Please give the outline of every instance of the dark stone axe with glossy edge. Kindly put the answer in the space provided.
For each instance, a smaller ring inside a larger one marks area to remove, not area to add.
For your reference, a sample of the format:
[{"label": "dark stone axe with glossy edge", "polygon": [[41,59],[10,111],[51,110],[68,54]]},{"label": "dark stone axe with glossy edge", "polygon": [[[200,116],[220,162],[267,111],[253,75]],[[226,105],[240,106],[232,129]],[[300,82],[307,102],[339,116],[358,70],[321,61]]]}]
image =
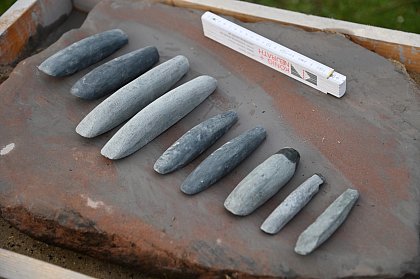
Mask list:
[{"label": "dark stone axe with glossy edge", "polygon": [[186,194],[191,195],[196,194],[206,189],[230,172],[246,158],[261,144],[266,137],[266,130],[262,127],[258,126],[254,128],[246,131],[237,137],[229,141],[208,156],[185,180],[181,186],[181,191]]},{"label": "dark stone axe with glossy edge", "polygon": [[210,118],[197,125],[188,131],[166,150],[158,159],[154,165],[154,170],[161,174],[166,174],[183,167],[193,160],[213,144],[223,135],[227,132],[238,119],[237,113],[233,111],[228,111]]},{"label": "dark stone axe with glossy edge", "polygon": [[121,29],[113,29],[90,36],[72,44],[54,54],[45,60],[38,68],[43,72],[51,76],[60,77],[70,75],[74,73],[98,62],[110,55],[123,46],[128,43],[128,37]]},{"label": "dark stone axe with glossy edge", "polygon": [[72,95],[83,99],[90,100],[97,99],[110,94],[150,69],[159,61],[159,54],[156,47],[150,46],[127,53],[97,67],[78,80],[73,86],[70,91]]}]

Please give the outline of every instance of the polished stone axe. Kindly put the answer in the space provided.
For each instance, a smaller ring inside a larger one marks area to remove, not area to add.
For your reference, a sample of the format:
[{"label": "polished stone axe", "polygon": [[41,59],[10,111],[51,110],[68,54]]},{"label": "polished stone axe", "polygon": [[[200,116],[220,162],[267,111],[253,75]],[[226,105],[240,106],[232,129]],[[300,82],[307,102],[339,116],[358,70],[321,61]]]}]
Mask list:
[{"label": "polished stone axe", "polygon": [[128,43],[128,37],[121,29],[113,29],[90,36],[72,44],[54,54],[45,60],[42,64],[38,66],[39,70],[51,76],[61,77],[73,74],[74,73],[100,61],[110,55],[123,46]]},{"label": "polished stone axe", "polygon": [[200,76],[177,87],[159,98],[147,106],[126,123],[107,143],[101,150],[101,154],[110,159],[120,159],[130,155],[138,150],[158,136],[185,116],[206,99],[216,89],[217,81],[213,78],[209,76]]},{"label": "polished stone axe", "polygon": [[319,174],[314,174],[304,182],[284,199],[280,204],[266,219],[261,226],[261,230],[267,233],[272,234],[276,234],[306,205],[319,190],[320,185],[321,185],[325,182],[325,178]]},{"label": "polished stone axe", "polygon": [[96,107],[80,122],[76,128],[76,132],[83,137],[90,138],[97,136],[114,128],[128,119],[166,92],[187,73],[189,66],[188,60],[183,56],[179,55],[155,67],[126,85],[107,98]]},{"label": "polished stone axe", "polygon": [[190,195],[196,194],[208,188],[220,179],[229,173],[254,151],[263,141],[266,137],[266,130],[262,127],[258,126],[245,132],[226,143],[211,154],[202,162],[195,169],[184,181],[180,188],[183,193]]},{"label": "polished stone axe", "polygon": [[293,176],[296,170],[300,157],[299,152],[292,148],[283,148],[275,154],[271,156],[249,173],[235,188],[225,200],[224,205],[227,210],[236,215],[245,216],[250,214],[278,192]]},{"label": "polished stone axe", "polygon": [[169,173],[183,167],[194,159],[213,144],[223,135],[227,132],[238,119],[237,113],[233,111],[229,111],[210,118],[197,125],[191,129],[181,137],[164,152],[158,159],[154,165],[154,170],[161,174]]},{"label": "polished stone axe", "polygon": [[353,189],[348,189],[340,195],[309,227],[302,232],[297,241],[295,248],[295,252],[301,255],[306,255],[312,252],[329,238],[345,220],[359,197],[358,191]]},{"label": "polished stone axe", "polygon": [[150,46],[127,53],[97,67],[78,80],[73,86],[70,91],[72,95],[84,99],[90,100],[97,99],[110,94],[150,69],[159,61],[159,54],[156,47]]}]

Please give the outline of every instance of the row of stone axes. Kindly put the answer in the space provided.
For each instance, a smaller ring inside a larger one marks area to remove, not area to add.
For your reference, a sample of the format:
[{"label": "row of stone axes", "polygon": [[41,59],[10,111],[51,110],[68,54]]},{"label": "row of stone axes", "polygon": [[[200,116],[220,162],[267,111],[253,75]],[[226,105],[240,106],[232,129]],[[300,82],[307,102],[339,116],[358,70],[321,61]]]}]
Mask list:
[{"label": "row of stone axes", "polygon": [[[76,128],[76,132],[83,137],[92,138],[109,131],[127,121],[111,138],[100,151],[102,155],[113,160],[127,157],[143,147],[180,120],[200,104],[215,91],[218,82],[212,77],[203,75],[170,90],[189,70],[189,63],[186,57],[179,55],[154,67],[159,60],[159,54],[156,47],[150,46],[127,53],[97,67],[78,80],[71,89],[71,94],[83,99],[91,100],[110,95],[83,118]],[[291,147],[281,149],[250,172],[234,189],[225,200],[224,207],[233,214],[241,216],[249,215],[271,198],[293,177],[300,159],[300,153]],[[208,188],[229,173],[252,153],[266,139],[266,130],[260,126],[256,126],[224,144],[201,162],[182,184],[180,190],[187,195],[194,195]],[[67,76],[96,63],[115,52],[128,42],[128,37],[122,30],[113,29],[87,37],[59,51],[44,61],[38,68],[47,75],[58,77]],[[154,170],[161,174],[166,174],[180,169],[196,158],[211,146],[237,122],[239,116],[233,111],[227,111],[205,120],[188,131],[167,149],[154,164]],[[347,189],[298,237],[294,252],[303,255],[309,254],[330,237],[339,226],[343,223],[359,196],[357,190]],[[314,174],[293,191],[267,218],[260,227],[267,234],[276,234],[306,205],[319,190],[325,179],[321,174]]]}]

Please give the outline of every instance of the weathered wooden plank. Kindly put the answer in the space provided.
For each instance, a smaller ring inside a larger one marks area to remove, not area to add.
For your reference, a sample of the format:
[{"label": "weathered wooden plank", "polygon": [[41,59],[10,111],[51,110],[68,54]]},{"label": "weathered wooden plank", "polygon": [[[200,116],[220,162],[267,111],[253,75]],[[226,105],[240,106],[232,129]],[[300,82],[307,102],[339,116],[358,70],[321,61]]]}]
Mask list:
[{"label": "weathered wooden plank", "polygon": [[68,279],[88,279],[93,277],[86,276],[80,273],[76,272],[51,264],[35,259],[13,252],[0,248],[0,278],[15,279],[29,279],[36,278],[53,279],[57,278]]},{"label": "weathered wooden plank", "polygon": [[71,0],[57,1],[54,4],[47,0],[19,0],[4,13],[0,18],[0,65],[5,65],[14,63],[17,60],[24,50],[28,43],[30,38],[35,36],[39,30],[52,24],[59,20],[63,16],[67,16],[73,8]]}]

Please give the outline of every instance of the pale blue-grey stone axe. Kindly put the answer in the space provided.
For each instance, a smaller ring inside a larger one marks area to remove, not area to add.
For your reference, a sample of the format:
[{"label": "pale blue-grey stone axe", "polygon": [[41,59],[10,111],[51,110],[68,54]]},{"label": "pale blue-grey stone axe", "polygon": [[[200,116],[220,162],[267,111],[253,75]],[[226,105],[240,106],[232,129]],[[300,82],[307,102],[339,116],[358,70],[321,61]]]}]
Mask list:
[{"label": "pale blue-grey stone axe", "polygon": [[166,92],[187,73],[189,66],[188,60],[183,56],[179,55],[155,67],[129,83],[107,98],[97,106],[80,122],[76,128],[76,132],[83,137],[90,138],[97,136],[114,128],[128,119]]},{"label": "pale blue-grey stone axe", "polygon": [[185,116],[206,99],[216,89],[217,81],[213,78],[209,76],[201,76],[192,80],[177,87],[148,105],[125,124],[107,143],[101,150],[101,154],[110,159],[120,159],[130,155],[144,146]]},{"label": "pale blue-grey stone axe", "polygon": [[300,155],[295,149],[287,147],[280,150],[275,154],[271,156],[249,173],[235,188],[225,200],[224,205],[227,210],[236,215],[245,216],[250,214],[278,192],[293,176],[299,163]]},{"label": "pale blue-grey stone axe", "polygon": [[329,238],[345,220],[359,197],[358,191],[353,189],[348,189],[340,195],[309,227],[302,232],[297,241],[295,248],[295,252],[301,255],[306,255],[312,252]]},{"label": "pale blue-grey stone axe", "polygon": [[280,204],[266,219],[261,226],[261,230],[267,233],[272,234],[276,234],[306,205],[319,190],[320,185],[324,183],[325,179],[322,175],[318,174],[314,174],[304,182],[284,199]]}]

